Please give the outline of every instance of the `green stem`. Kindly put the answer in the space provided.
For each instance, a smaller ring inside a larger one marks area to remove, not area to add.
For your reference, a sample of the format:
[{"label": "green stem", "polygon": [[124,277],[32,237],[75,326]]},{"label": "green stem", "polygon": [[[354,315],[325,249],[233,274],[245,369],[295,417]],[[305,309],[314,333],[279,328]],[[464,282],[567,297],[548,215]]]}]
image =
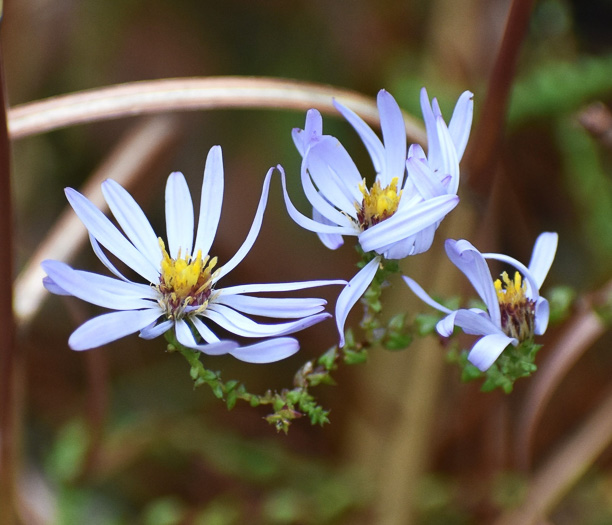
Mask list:
[{"label": "green stem", "polygon": [[[364,294],[361,302],[366,307],[360,325],[365,334],[366,346],[370,346],[379,344],[388,332],[381,322],[380,317],[382,310],[381,296],[385,285],[389,276],[399,272],[399,266],[396,260],[387,260],[382,257],[379,268],[372,282]],[[372,257],[372,253],[362,254],[363,259],[362,264],[367,264]]]},{"label": "green stem", "polygon": [[200,359],[201,354],[181,345],[170,330],[166,335],[169,351],[177,351],[185,358],[190,366],[190,374],[196,387],[206,383],[211,389],[216,397],[225,401],[228,409],[232,409],[238,399],[244,401],[252,406],[271,405],[274,412],[266,417],[267,421],[286,433],[292,421],[307,414],[312,424],[323,424],[329,422],[327,416],[329,412],[318,405],[315,399],[309,392],[309,388],[322,383],[333,384],[330,373],[336,367],[337,351],[335,347],[327,351],[319,358],[315,365],[311,360],[302,366],[294,376],[294,389],[284,389],[280,392],[267,391],[263,394],[254,394],[247,391],[245,385],[236,380],[223,381],[220,372],[208,370],[203,364]]}]

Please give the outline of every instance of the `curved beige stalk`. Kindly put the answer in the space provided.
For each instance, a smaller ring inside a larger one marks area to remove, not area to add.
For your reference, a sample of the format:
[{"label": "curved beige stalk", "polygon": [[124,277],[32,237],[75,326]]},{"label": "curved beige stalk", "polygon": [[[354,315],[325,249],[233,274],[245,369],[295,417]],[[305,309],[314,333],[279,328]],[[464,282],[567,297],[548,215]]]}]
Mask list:
[{"label": "curved beige stalk", "polygon": [[[325,113],[338,114],[332,104],[333,97],[352,109],[370,124],[378,126],[378,111],[374,100],[355,92],[334,87],[291,80],[255,77],[209,77],[205,78],[183,78],[140,81],[73,93],[13,107],[8,112],[9,130],[12,140],[78,124],[144,114],[179,111],[210,109],[245,108],[264,108],[306,110],[315,107]],[[424,144],[426,138],[422,125],[414,118],[404,114],[404,118],[409,141]]]}]

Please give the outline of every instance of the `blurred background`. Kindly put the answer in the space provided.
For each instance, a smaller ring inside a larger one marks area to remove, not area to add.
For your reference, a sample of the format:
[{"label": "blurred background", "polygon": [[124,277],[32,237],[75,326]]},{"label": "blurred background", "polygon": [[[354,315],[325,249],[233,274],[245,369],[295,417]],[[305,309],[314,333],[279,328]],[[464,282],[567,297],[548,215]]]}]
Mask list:
[{"label": "blurred background", "polygon": [[[74,299],[47,297],[38,315],[19,324],[18,349],[23,361],[19,383],[21,521],[27,524],[229,525],[234,524],[431,524],[532,523],[601,525],[612,522],[612,440],[608,282],[612,277],[612,32],[612,2],[543,0],[534,3],[519,49],[502,136],[485,164],[477,162],[486,115],[482,111],[511,4],[508,0],[355,0],[179,2],[156,0],[5,0],[1,35],[10,107],[57,95],[131,81],[191,76],[250,75],[297,79],[355,90],[373,98],[381,87],[391,92],[406,112],[420,119],[419,91],[422,86],[439,99],[447,120],[460,93],[468,88],[475,93],[475,124],[462,169],[461,205],[444,221],[430,252],[403,262],[402,270],[438,294],[472,294],[442,253],[445,237],[467,237],[483,251],[500,251],[528,262],[534,240],[541,231],[559,231],[560,248],[544,288],[571,285],[577,298],[574,308],[545,334],[535,376],[519,381],[511,395],[479,392],[480,383],[462,384],[459,369],[445,362],[444,350],[435,337],[423,338],[399,353],[375,348],[364,366],[339,366],[335,386],[320,386],[314,392],[322,405],[331,409],[331,424],[319,427],[299,419],[285,436],[263,421],[269,410],[239,403],[231,412],[205,388],[194,390],[187,365],[179,355],[166,353],[163,340],[145,342],[134,336],[86,353],[71,352],[66,344],[71,331],[100,310]],[[194,111],[92,123],[23,138],[13,141],[16,272],[23,270],[65,208],[64,187],[82,188],[95,174],[113,178],[117,155],[125,155],[142,168],[130,189],[158,230],[163,235],[163,186],[170,171],[182,171],[198,197],[206,153],[215,144],[223,145],[226,191],[220,229],[213,249],[222,261],[233,254],[247,234],[267,170],[280,162],[289,176],[289,191],[300,210],[307,210],[298,182],[300,158],[291,141],[291,128],[304,126],[304,111],[270,110]],[[226,284],[352,277],[358,257],[351,243],[332,253],[288,218],[276,177],[260,237],[246,260],[229,276]],[[205,366],[244,381],[252,393],[290,386],[296,369],[337,342],[334,322],[328,321],[299,334],[302,350],[290,359],[270,365],[250,365],[225,357],[205,358]],[[324,130],[340,139],[365,175],[372,172],[367,152],[350,126],[334,116],[324,116]],[[386,315],[405,310],[412,316],[424,310],[397,276],[383,294]],[[87,245],[71,258],[73,266],[104,272]],[[338,290],[317,290],[333,307]]]}]

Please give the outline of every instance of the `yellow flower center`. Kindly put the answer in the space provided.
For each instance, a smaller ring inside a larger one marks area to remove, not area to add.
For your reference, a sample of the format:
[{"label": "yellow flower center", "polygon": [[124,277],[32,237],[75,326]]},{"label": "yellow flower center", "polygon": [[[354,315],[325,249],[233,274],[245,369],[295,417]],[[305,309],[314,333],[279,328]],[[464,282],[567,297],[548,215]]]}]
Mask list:
[{"label": "yellow flower center", "polygon": [[180,249],[177,259],[173,259],[168,255],[161,237],[158,241],[162,251],[160,283],[156,287],[161,294],[160,305],[169,319],[179,319],[187,314],[200,312],[206,309],[212,290],[213,269],[217,262],[217,256],[211,259],[208,255],[202,259],[201,249],[194,258],[187,254],[182,258]]},{"label": "yellow flower center", "polygon": [[378,180],[374,184],[370,190],[367,189],[365,179],[360,183],[359,188],[363,196],[362,204],[355,203],[360,227],[364,230],[392,216],[397,210],[400,200],[402,192],[397,190],[398,182],[398,178],[394,177],[388,186],[383,188]]},{"label": "yellow flower center", "polygon": [[526,296],[526,286],[519,272],[517,271],[512,281],[506,272],[501,273],[501,280],[497,279],[494,284],[500,308],[502,329],[509,337],[513,337],[521,341],[532,338],[534,334],[535,308],[535,303]]}]

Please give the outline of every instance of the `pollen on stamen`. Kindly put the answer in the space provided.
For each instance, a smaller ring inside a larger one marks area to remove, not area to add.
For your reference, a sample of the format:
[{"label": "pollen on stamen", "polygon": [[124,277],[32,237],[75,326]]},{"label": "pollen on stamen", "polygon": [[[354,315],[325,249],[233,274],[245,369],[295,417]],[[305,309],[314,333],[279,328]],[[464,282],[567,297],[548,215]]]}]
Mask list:
[{"label": "pollen on stamen", "polygon": [[521,275],[517,270],[512,281],[506,272],[501,273],[501,279],[497,279],[494,284],[500,308],[501,320],[502,328],[507,335],[522,341],[532,338],[534,334],[535,312],[535,302],[526,296],[526,287]]},{"label": "pollen on stamen", "polygon": [[[176,259],[171,258],[167,252],[163,242],[160,238],[158,241],[162,251],[161,272],[159,285],[156,286],[161,295],[159,303],[169,319],[179,319],[188,313],[199,313],[207,307],[212,291],[212,279],[216,273],[213,269],[217,263],[217,257],[211,258],[207,254],[203,259],[201,250],[193,257],[188,254],[182,257],[180,249]],[[185,311],[190,307],[188,312]]]},{"label": "pollen on stamen", "polygon": [[361,203],[355,203],[355,207],[357,211],[359,226],[364,230],[389,218],[396,212],[402,195],[402,191],[397,189],[398,183],[398,178],[394,177],[388,186],[383,188],[377,179],[370,190],[367,189],[365,179],[360,183],[359,188],[364,198]]}]

